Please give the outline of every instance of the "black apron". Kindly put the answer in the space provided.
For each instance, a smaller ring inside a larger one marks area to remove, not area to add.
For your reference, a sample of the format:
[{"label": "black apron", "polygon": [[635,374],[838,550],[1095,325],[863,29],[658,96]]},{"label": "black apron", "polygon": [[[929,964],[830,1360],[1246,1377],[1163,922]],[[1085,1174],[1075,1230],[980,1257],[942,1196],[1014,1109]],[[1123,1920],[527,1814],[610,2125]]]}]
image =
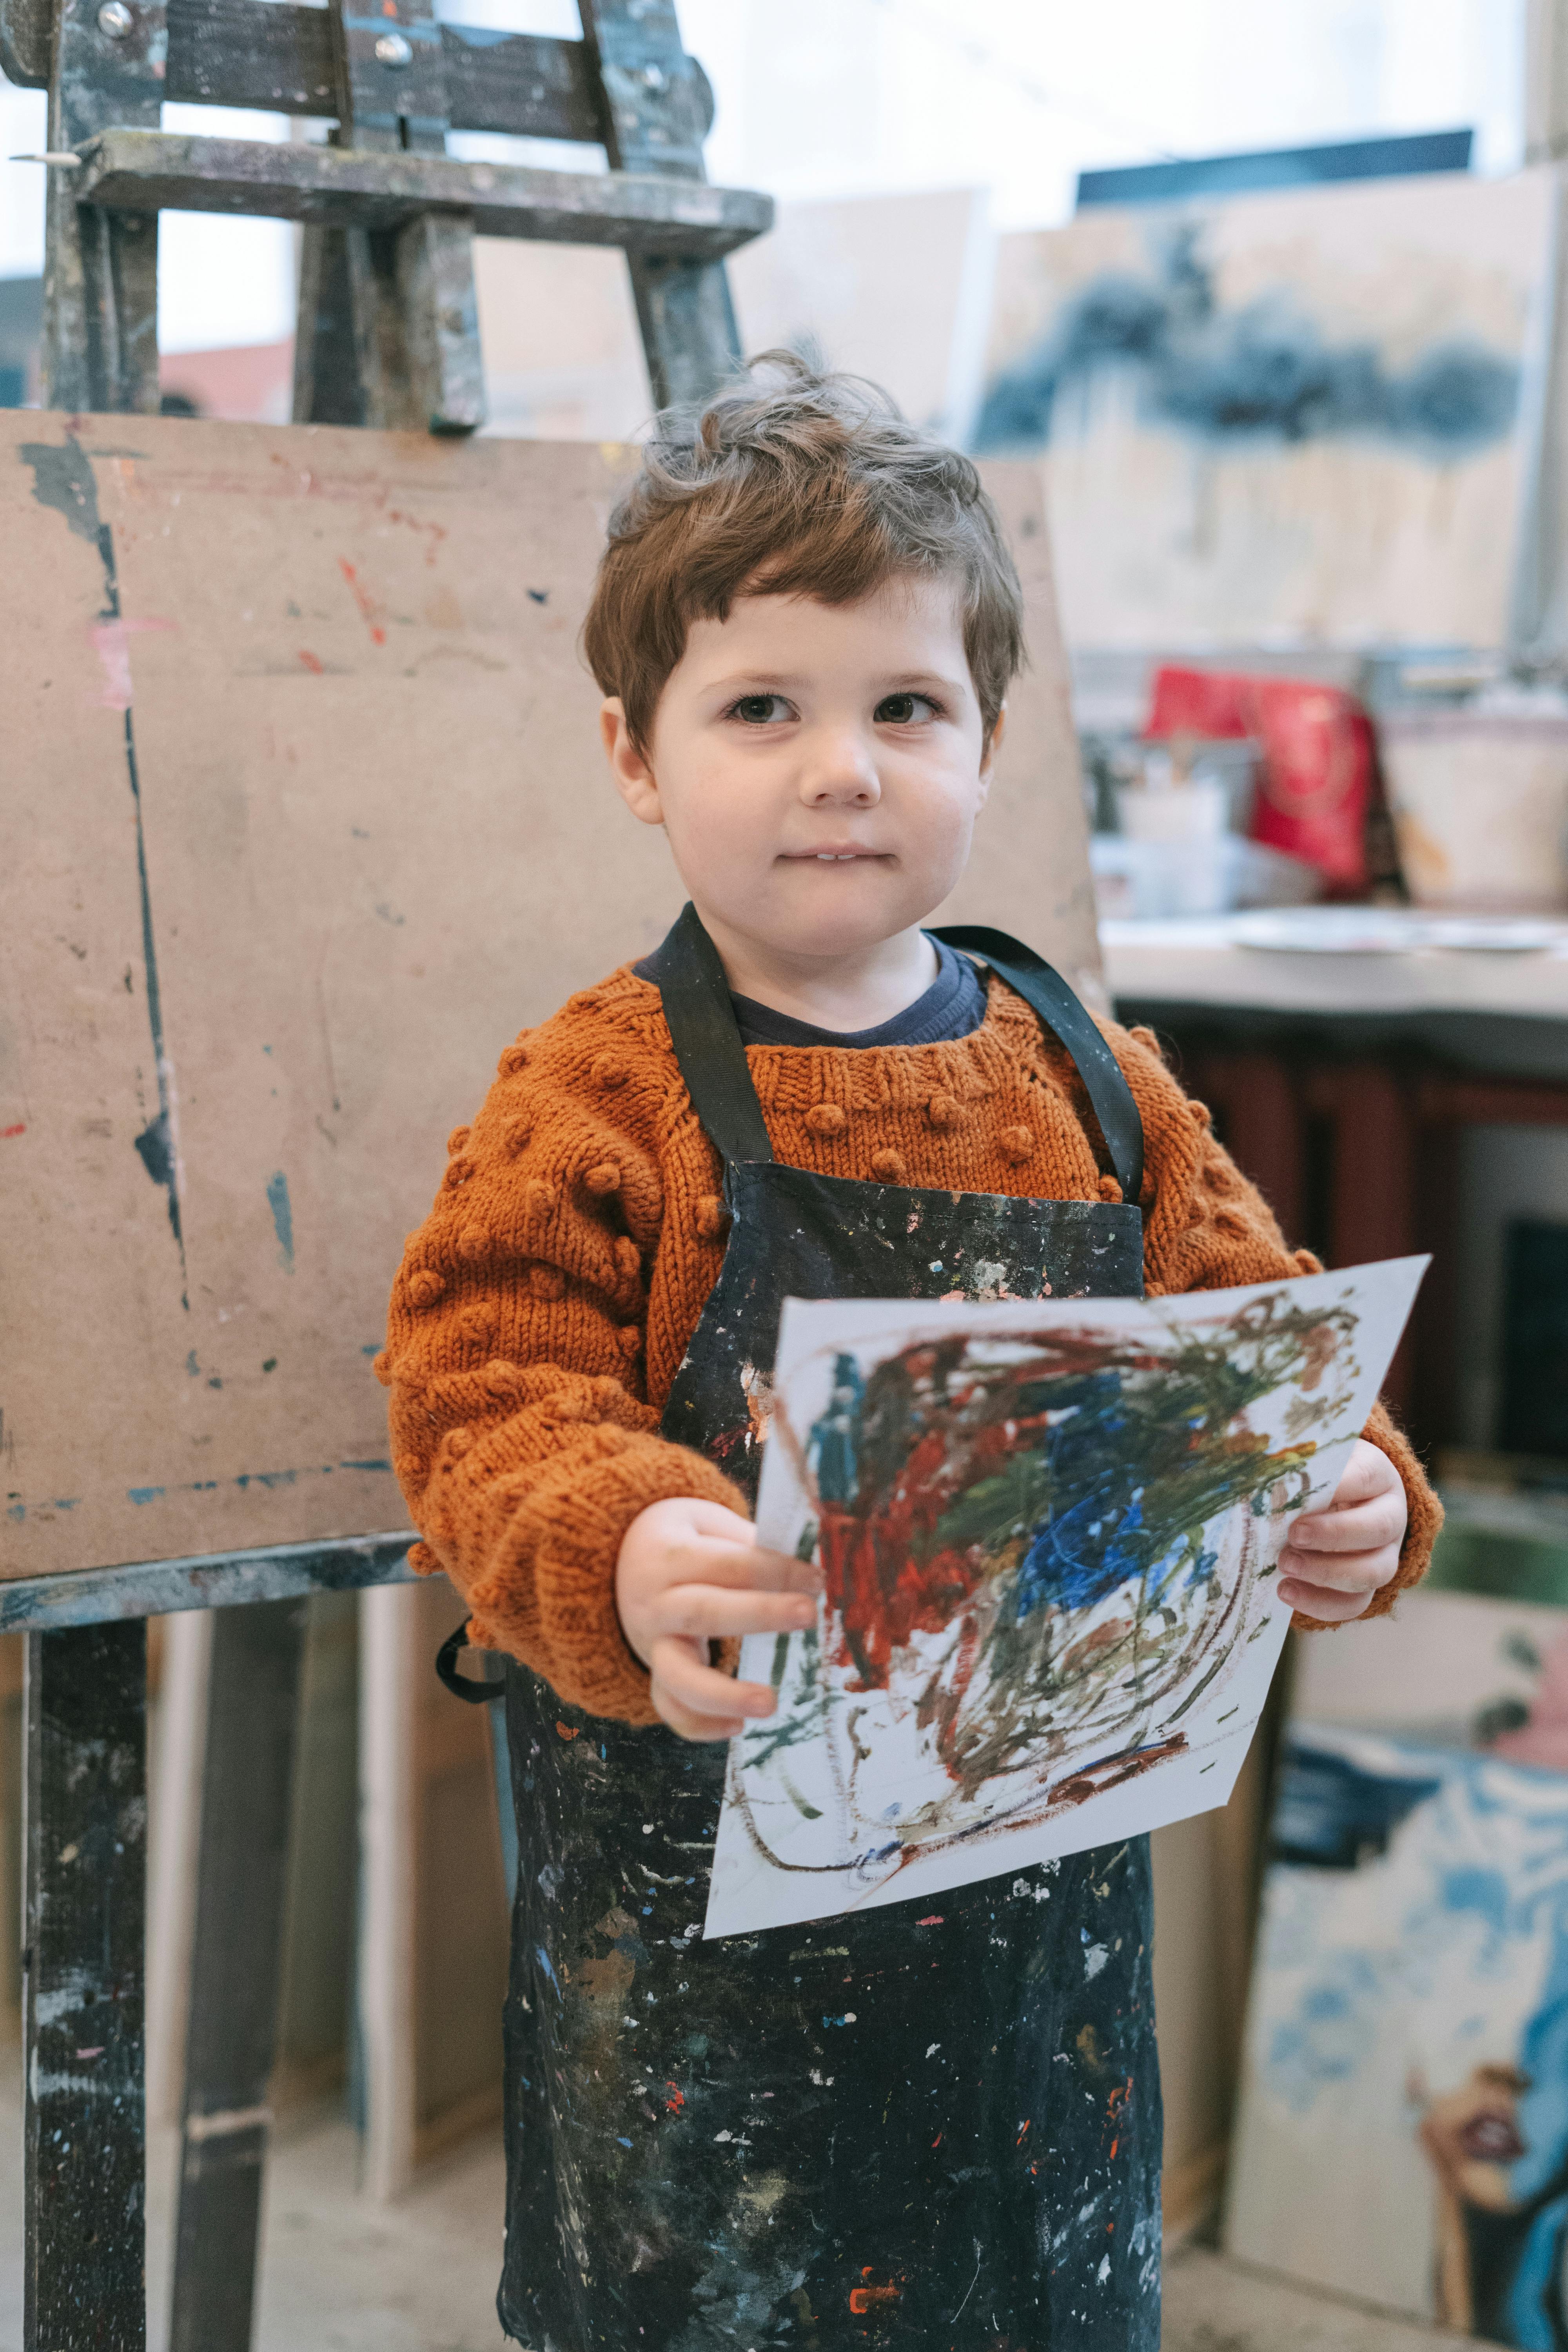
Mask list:
[{"label": "black apron", "polygon": [[[584,1715],[511,1662],[505,1701],[521,1850],[505,2034],[507,2239],[499,2310],[506,2334],[537,2352],[831,2352],[865,2344],[969,2352],[1158,2352],[1162,2112],[1153,2034],[1150,1865],[1143,1838],[922,1899],[741,1937],[701,1940],[727,1749]],[[928,1297],[964,1286],[967,1267],[1016,1296],[1142,1296],[1142,1124],[1114,1057],[1069,989],[1030,951],[995,932],[957,929],[937,935],[982,953],[1035,1008],[1077,1061],[1122,1185],[1126,1204],[1060,1202],[853,1182],[774,1162],[716,951],[689,907],[654,960],[677,1058],[699,1118],[721,1157],[731,1227],[723,1264],[668,1401],[662,1433],[710,1454],[753,1496],[758,1469],[741,1367],[772,1364],[784,1297]]]}]

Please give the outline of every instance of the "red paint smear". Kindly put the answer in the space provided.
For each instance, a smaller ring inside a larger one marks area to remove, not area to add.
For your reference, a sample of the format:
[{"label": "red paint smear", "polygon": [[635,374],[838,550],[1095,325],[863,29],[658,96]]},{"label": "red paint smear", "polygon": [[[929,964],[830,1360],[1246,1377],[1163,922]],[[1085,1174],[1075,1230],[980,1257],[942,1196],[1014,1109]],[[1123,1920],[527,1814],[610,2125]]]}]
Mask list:
[{"label": "red paint smear", "polygon": [[944,1915],[930,1915],[914,1923],[919,1927],[944,1924]]},{"label": "red paint smear", "polygon": [[673,2113],[680,2111],[685,2105],[684,2096],[674,2081],[670,2081],[665,2085],[669,2095],[665,2102],[667,2110]]},{"label": "red paint smear", "polygon": [[[901,2297],[898,2284],[889,2282],[882,2284],[865,2285],[850,2291],[848,2301],[851,2313],[862,2316],[875,2306],[897,2302]],[[870,2278],[870,2269],[868,2265],[862,2272],[862,2278]]]},{"label": "red paint smear", "polygon": [[936,2139],[931,2144],[933,2150],[941,2146],[944,2134],[940,2132]]},{"label": "red paint smear", "polygon": [[23,1134],[26,1130],[25,1122],[16,1124],[0,1130],[0,1139],[10,1139]]},{"label": "red paint smear", "polygon": [[569,1727],[557,1719],[556,1727],[559,1736],[569,1742],[579,1736],[579,1727]]},{"label": "red paint smear", "polygon": [[383,608],[359,582],[356,567],[346,559],[339,557],[340,570],[369,629],[373,643],[380,646],[385,644],[385,632],[376,616]]},{"label": "red paint smear", "polygon": [[321,675],[324,671],[324,666],[319,657],[312,652],[307,649],[300,649],[297,657],[307,671],[313,675]]},{"label": "red paint smear", "polygon": [[447,528],[432,521],[422,521],[398,509],[388,509],[387,520],[393,523],[404,525],[416,531],[430,534],[430,542],[426,549],[425,561],[427,566],[434,566],[440,544],[447,535]]}]

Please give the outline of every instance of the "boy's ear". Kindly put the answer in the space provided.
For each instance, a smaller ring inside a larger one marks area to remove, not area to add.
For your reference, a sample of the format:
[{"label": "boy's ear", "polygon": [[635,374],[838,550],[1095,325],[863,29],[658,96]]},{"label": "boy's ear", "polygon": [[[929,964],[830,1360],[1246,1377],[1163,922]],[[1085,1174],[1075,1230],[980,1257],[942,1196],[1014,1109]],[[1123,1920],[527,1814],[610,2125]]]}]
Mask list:
[{"label": "boy's ear", "polygon": [[657,783],[651,767],[632,739],[621,698],[610,696],[602,702],[600,716],[601,737],[616,786],[633,814],[645,824],[659,826],[663,821]]},{"label": "boy's ear", "polygon": [[1005,730],[1006,707],[1005,703],[998,711],[984,752],[979,770],[979,781],[981,788],[981,804],[983,807],[993,780],[995,758]]}]

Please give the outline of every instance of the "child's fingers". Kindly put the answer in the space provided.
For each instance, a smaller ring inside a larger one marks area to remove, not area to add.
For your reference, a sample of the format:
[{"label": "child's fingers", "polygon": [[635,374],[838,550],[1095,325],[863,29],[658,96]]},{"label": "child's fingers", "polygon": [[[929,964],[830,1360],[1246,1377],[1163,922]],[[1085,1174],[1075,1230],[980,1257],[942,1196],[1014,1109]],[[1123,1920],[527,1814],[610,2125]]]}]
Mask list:
[{"label": "child's fingers", "polygon": [[1351,1507],[1385,1491],[1403,1496],[1403,1483],[1390,1457],[1381,1449],[1364,1439],[1357,1439],[1352,1447],[1347,1462],[1332,1499],[1332,1507]]},{"label": "child's fingers", "polygon": [[1280,1577],[1278,1588],[1281,1601],[1293,1610],[1328,1623],[1345,1622],[1363,1613],[1373,1598],[1373,1588],[1352,1591],[1310,1583],[1295,1577]]},{"label": "child's fingers", "polygon": [[1352,1593],[1371,1593],[1391,1580],[1398,1568],[1399,1546],[1393,1542],[1352,1554],[1304,1550],[1296,1547],[1292,1539],[1281,1549],[1277,1567],[1281,1580],[1293,1578],[1319,1589]]},{"label": "child's fingers", "polygon": [[758,1590],[782,1593],[815,1594],[822,1589],[823,1572],[816,1561],[805,1561],[759,1545],[706,1542],[680,1547],[681,1581],[744,1590]]},{"label": "child's fingers", "polygon": [[680,1737],[689,1741],[717,1741],[736,1736],[745,1728],[744,1719],[737,1716],[727,1718],[699,1715],[670,1695],[657,1678],[651,1685],[652,1702],[662,1720]]},{"label": "child's fingers", "polygon": [[1325,1553],[1353,1553],[1372,1550],[1402,1538],[1406,1522],[1406,1507],[1402,1486],[1344,1507],[1302,1515],[1290,1528],[1289,1545],[1299,1549]]},{"label": "child's fingers", "polygon": [[816,1603],[809,1595],[766,1591],[745,1591],[696,1583],[668,1588],[652,1610],[661,1633],[700,1639],[718,1639],[755,1633],[783,1633],[809,1627],[816,1622]]},{"label": "child's fingers", "polygon": [[735,1717],[758,1717],[772,1715],[776,1705],[775,1695],[768,1685],[739,1681],[704,1664],[699,1656],[700,1643],[667,1634],[653,1642],[649,1661],[652,1675],[672,1696],[699,1716],[732,1720]]}]

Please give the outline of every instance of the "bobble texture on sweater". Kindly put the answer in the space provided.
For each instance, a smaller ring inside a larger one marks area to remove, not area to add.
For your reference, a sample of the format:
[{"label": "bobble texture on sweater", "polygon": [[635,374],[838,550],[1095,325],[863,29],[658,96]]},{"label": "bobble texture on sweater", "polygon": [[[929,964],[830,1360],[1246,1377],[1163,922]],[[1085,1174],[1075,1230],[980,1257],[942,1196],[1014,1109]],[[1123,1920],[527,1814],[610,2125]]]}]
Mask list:
[{"label": "bobble texture on sweater", "polygon": [[[686,1495],[743,1509],[741,1496],[710,1462],[658,1435],[660,1412],[723,1256],[721,1170],[679,1078],[658,990],[623,968],[502,1053],[497,1080],[470,1127],[456,1129],[432,1213],[406,1244],[376,1375],[388,1384],[395,1466],[424,1541],[411,1556],[416,1568],[445,1570],[472,1609],[470,1641],[521,1658],[572,1704],[635,1724],[655,1721],[645,1672],[624,1641],[614,1602],[615,1565],[626,1528],[650,1503]],[[855,1180],[1058,1200],[1112,1201],[1121,1195],[1078,1072],[1020,998],[993,977],[984,1024],[967,1038],[938,1045],[884,1048],[752,1046],[747,1059],[778,1160]],[[1106,1029],[1138,1102],[1145,1129],[1145,1281],[1151,1295],[1227,1287],[1317,1269],[1310,1253],[1288,1251],[1269,1210],[1214,1139],[1206,1109],[1185,1097],[1147,1035]],[[1409,1444],[1379,1405],[1365,1433],[1394,1461],[1406,1489],[1410,1519],[1396,1581],[1373,1599],[1377,1615],[1424,1572],[1442,1514]]]}]

